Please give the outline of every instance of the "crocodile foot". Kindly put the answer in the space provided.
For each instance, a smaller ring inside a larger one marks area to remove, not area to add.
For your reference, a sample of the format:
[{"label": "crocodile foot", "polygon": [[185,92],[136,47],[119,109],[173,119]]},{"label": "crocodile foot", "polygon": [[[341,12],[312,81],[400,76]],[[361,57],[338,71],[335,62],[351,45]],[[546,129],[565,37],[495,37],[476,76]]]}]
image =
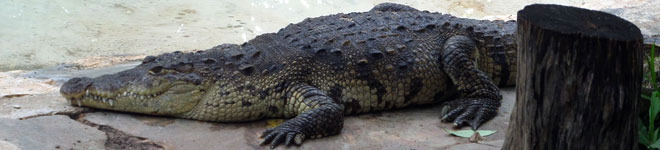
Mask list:
[{"label": "crocodile foot", "polygon": [[483,123],[491,119],[495,116],[500,105],[500,101],[496,100],[484,98],[463,98],[452,101],[447,104],[450,108],[450,111],[442,116],[441,120],[448,122],[453,121],[454,125],[458,127],[462,126],[467,125],[471,126],[474,131]]},{"label": "crocodile foot", "polygon": [[262,133],[261,137],[265,139],[262,141],[261,145],[265,145],[270,143],[270,148],[273,149],[284,142],[284,145],[288,146],[294,143],[297,145],[303,144],[302,143],[305,138],[305,133],[304,135],[301,129],[301,128],[284,123],[284,124],[281,125],[274,128],[268,129]]}]

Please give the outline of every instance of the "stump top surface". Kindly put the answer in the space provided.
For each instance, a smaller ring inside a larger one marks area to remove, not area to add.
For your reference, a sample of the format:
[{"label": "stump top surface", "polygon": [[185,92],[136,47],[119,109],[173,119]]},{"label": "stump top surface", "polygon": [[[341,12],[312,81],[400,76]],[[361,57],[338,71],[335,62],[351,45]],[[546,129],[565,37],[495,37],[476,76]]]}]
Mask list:
[{"label": "stump top surface", "polygon": [[639,28],[630,22],[614,15],[608,13],[569,6],[565,6],[550,4],[534,4],[526,6],[526,7],[518,12],[518,21],[524,20],[534,25],[545,29],[563,33],[574,34],[578,34],[596,37],[627,41],[632,40],[638,40],[642,38],[641,32]]}]

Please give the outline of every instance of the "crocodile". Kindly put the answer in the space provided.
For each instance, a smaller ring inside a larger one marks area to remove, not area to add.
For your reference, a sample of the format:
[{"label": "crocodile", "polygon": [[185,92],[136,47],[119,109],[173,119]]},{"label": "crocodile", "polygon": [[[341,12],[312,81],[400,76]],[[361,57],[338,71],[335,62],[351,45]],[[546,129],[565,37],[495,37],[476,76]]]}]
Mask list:
[{"label": "crocodile", "polygon": [[222,44],[206,50],[186,52],[178,51],[145,57],[139,65],[131,69],[94,78],[78,77],[70,79],[61,86],[60,93],[72,105],[127,112],[220,122],[235,122],[250,121],[267,118],[291,118],[276,127],[264,130],[262,145],[269,145],[273,148],[279,145],[301,145],[303,140],[339,134],[342,129],[344,116],[418,105],[443,104],[447,111],[439,115],[444,122],[453,122],[455,126],[468,126],[475,129],[496,115],[502,99],[498,86],[506,86],[515,84],[516,67],[515,21],[494,21],[459,18],[451,15],[418,10],[409,6],[391,3],[382,3],[365,12],[342,13],[306,19],[299,23],[289,25],[275,33],[262,34],[242,44]]}]

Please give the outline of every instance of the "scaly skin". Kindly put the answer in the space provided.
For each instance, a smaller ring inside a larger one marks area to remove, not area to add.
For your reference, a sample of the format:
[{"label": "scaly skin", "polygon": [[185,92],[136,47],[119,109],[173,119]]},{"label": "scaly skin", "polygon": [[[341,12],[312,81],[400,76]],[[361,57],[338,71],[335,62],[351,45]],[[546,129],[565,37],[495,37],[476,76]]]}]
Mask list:
[{"label": "scaly skin", "polygon": [[255,120],[265,118],[292,118],[275,128],[265,130],[263,143],[274,147],[280,144],[301,144],[303,140],[338,134],[342,128],[344,115],[354,114],[399,108],[414,105],[446,102],[451,109],[442,119],[446,121],[452,121],[458,126],[469,125],[475,129],[484,122],[494,117],[500,104],[501,97],[497,85],[511,85],[515,82],[516,54],[514,38],[515,22],[472,20],[418,10],[404,5],[385,3],[377,6],[368,12],[331,15],[307,19],[299,23],[290,25],[275,33],[263,34],[241,45],[223,44],[208,50],[189,53],[176,52],[146,57],[141,65],[125,71],[95,78],[75,78],[68,81],[61,87],[61,93],[74,105],[147,114],[172,116],[207,121],[230,122]]}]

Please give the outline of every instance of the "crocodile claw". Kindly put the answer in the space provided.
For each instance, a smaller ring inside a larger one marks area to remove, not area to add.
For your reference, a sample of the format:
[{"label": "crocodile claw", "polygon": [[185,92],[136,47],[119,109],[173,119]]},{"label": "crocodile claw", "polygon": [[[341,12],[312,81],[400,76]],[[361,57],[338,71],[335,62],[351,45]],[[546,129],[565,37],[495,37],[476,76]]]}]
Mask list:
[{"label": "crocodile claw", "polygon": [[474,130],[478,129],[481,124],[493,118],[496,114],[498,108],[500,104],[497,100],[478,98],[466,98],[456,100],[449,103],[450,111],[443,115],[441,119],[444,121],[451,122],[452,120],[455,126],[460,127],[465,125],[469,125]]},{"label": "crocodile claw", "polygon": [[288,146],[294,143],[299,146],[305,138],[304,133],[303,135],[301,131],[299,131],[294,128],[288,128],[290,127],[279,125],[281,126],[275,127],[277,128],[268,129],[262,133],[261,137],[265,139],[261,142],[261,145],[265,145],[270,143],[270,148],[272,149],[276,148],[280,144],[284,143],[284,145]]}]

